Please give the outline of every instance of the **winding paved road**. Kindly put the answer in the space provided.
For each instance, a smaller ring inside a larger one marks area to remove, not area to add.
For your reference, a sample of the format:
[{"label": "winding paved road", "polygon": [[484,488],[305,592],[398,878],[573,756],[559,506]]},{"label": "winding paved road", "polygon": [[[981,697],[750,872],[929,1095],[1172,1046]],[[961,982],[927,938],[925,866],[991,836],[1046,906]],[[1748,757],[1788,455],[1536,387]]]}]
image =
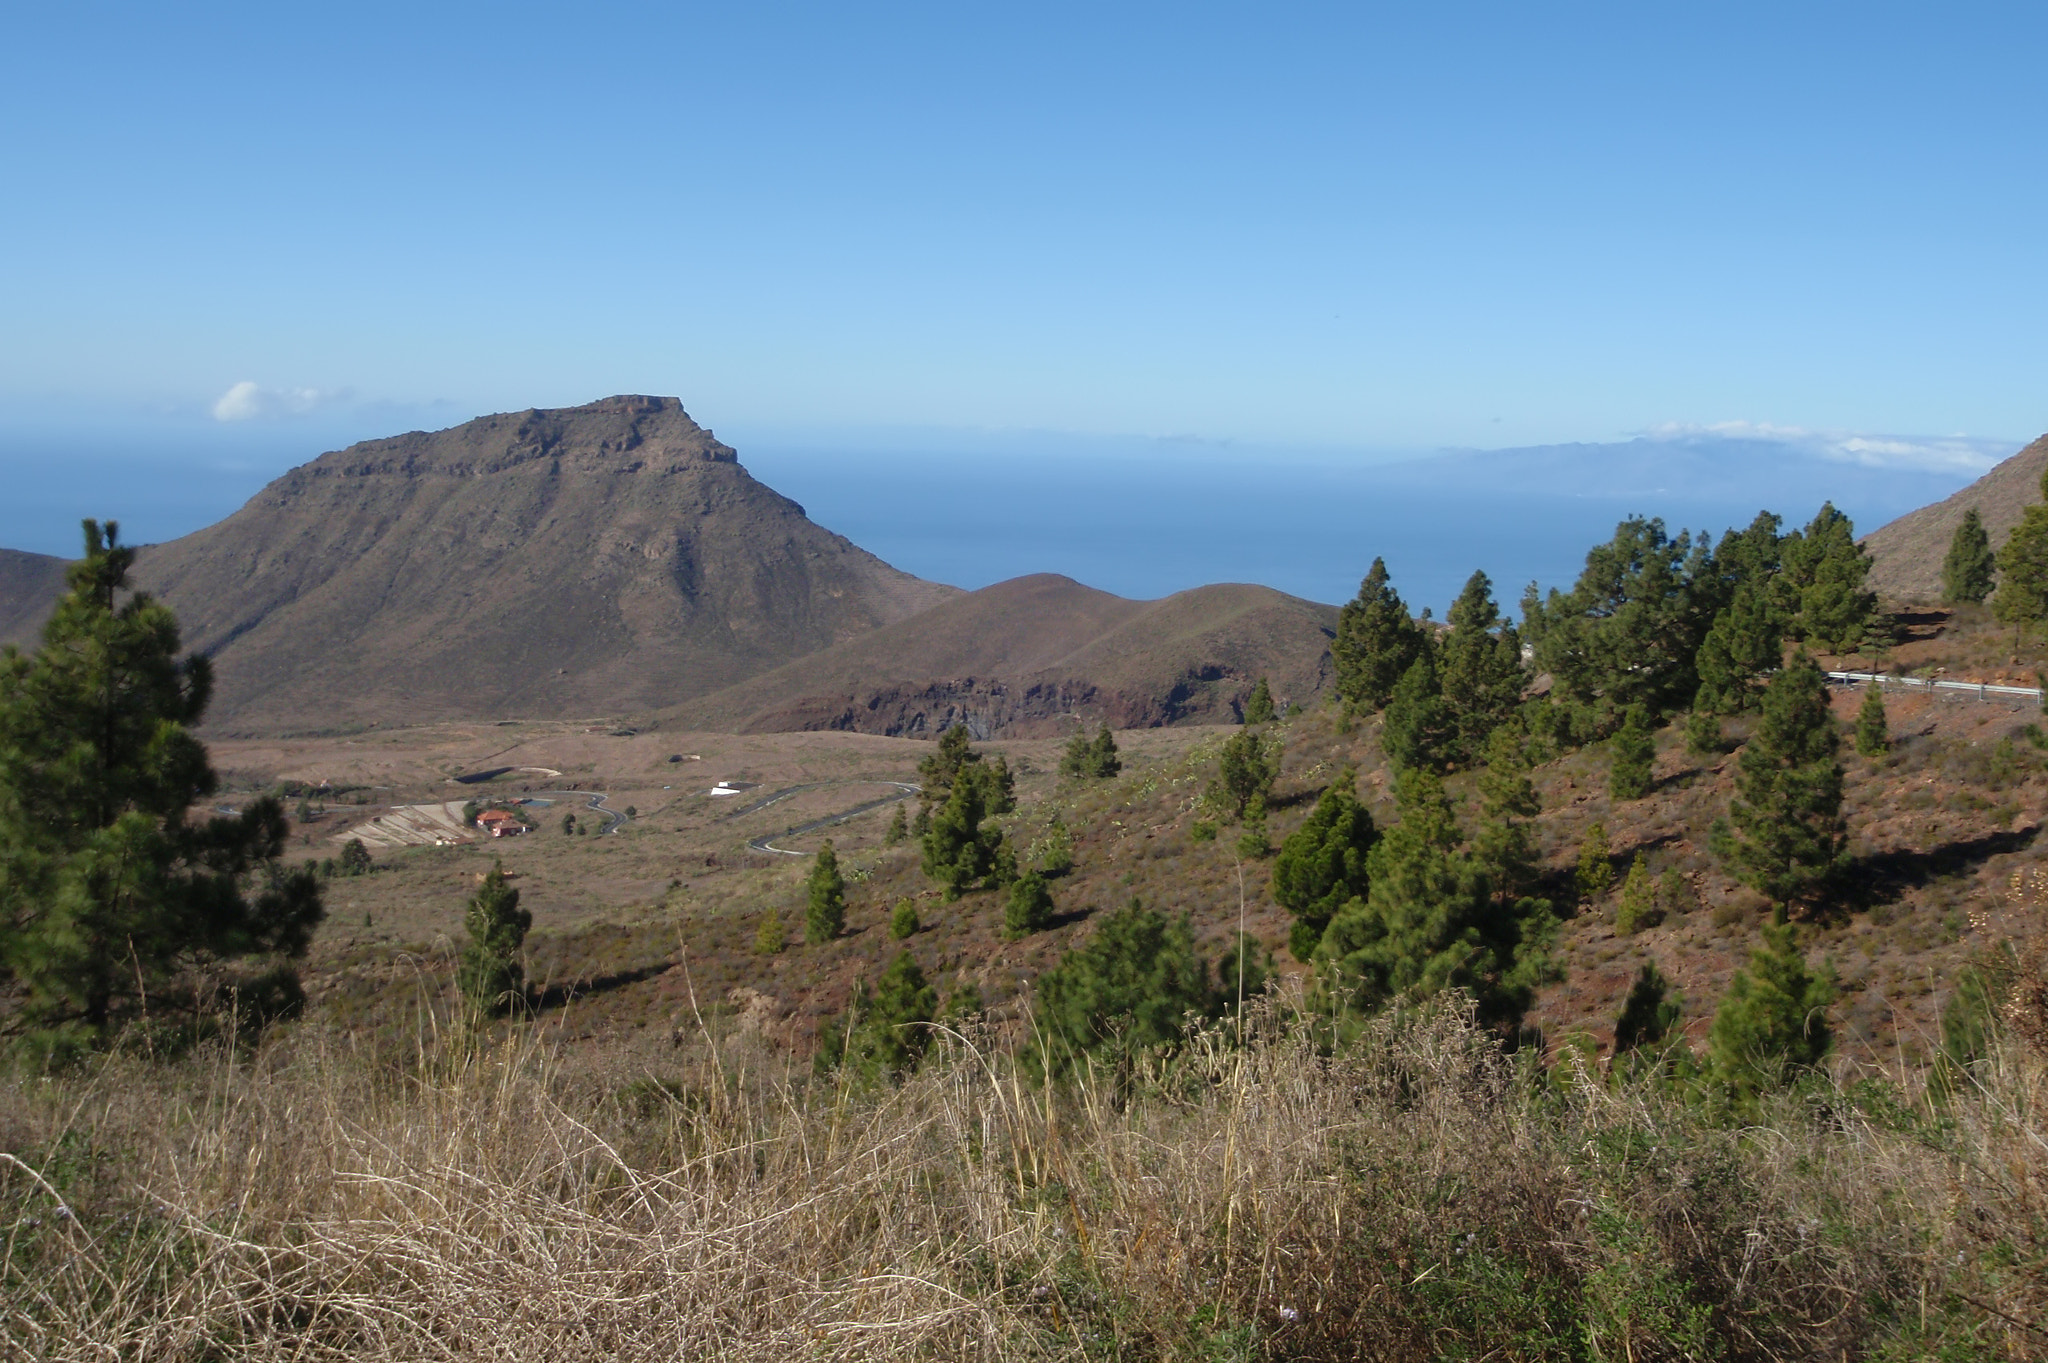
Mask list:
[{"label": "winding paved road", "polygon": [[587,808],[605,816],[606,822],[599,831],[600,835],[610,834],[618,830],[626,821],[626,816],[620,812],[609,808],[604,804],[609,797],[608,792],[567,791],[522,792],[529,798],[559,799],[566,802],[585,799]]},{"label": "winding paved road", "polygon": [[844,785],[881,785],[894,787],[897,793],[865,802],[836,814],[791,827],[780,832],[750,839],[747,845],[752,851],[799,857],[811,854],[774,846],[773,839],[798,836],[849,820],[859,815],[919,793],[922,788],[916,784],[882,780],[853,780],[816,782],[789,787],[752,802],[725,817],[735,819],[760,810],[805,791]]}]

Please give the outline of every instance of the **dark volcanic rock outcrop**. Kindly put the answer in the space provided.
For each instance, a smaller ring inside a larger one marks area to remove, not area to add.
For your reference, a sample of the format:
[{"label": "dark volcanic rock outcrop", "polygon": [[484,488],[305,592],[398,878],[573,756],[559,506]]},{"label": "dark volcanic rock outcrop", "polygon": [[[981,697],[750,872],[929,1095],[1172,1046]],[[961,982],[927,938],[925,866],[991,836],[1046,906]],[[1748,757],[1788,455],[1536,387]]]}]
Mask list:
[{"label": "dark volcanic rock outcrop", "polygon": [[688,726],[759,732],[837,729],[888,735],[930,735],[959,722],[981,736],[1055,733],[1104,720],[1119,728],[1231,721],[1257,678],[1266,675],[1276,697],[1305,703],[1321,693],[1331,676],[1328,646],[1338,611],[1263,587],[1238,584],[1209,585],[1150,602],[1124,599],[1054,575],[1033,575],[965,594],[933,609],[679,707],[667,717]]}]

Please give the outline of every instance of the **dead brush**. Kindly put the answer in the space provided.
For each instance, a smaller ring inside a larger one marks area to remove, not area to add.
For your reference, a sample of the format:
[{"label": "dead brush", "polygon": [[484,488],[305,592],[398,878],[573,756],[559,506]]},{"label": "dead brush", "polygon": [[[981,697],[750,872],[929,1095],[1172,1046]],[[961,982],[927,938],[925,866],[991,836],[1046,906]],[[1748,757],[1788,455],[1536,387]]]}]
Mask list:
[{"label": "dead brush", "polygon": [[660,1080],[531,1032],[500,1046],[429,1045],[405,1068],[368,1062],[339,1041],[307,1033],[257,1056],[154,1068],[117,1059],[78,1079],[13,1078],[0,1102],[13,1160],[0,1162],[7,1351],[25,1358],[484,1359],[1598,1358],[1832,1357],[1970,1344],[1992,1357],[2037,1354],[2044,1339],[2040,1065],[2016,1048],[1939,1111],[1904,1088],[1875,1103],[1840,1085],[1789,1096],[1754,1121],[1726,1123],[1652,1076],[1623,1082],[1582,1067],[1557,1083],[1453,1009],[1383,1017],[1334,1054],[1269,998],[1235,1020],[1196,1030],[1173,1060],[1060,1090],[1032,1089],[987,1032],[946,1033],[921,1071],[899,1085],[860,1089],[765,1065],[735,1071],[708,1042]]}]

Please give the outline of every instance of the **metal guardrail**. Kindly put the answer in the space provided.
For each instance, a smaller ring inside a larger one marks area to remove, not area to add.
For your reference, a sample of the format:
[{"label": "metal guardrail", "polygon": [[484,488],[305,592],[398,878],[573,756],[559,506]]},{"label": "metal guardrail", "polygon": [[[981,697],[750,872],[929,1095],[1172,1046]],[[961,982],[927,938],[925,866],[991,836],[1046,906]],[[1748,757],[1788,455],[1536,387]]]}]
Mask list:
[{"label": "metal guardrail", "polygon": [[1984,683],[1894,676],[1861,672],[1828,671],[1824,674],[1830,680],[1847,684],[1876,683],[1881,686],[1934,691],[1946,690],[1960,692],[1978,699],[2021,698],[2040,703],[2043,696],[2042,689],[2008,686]]}]

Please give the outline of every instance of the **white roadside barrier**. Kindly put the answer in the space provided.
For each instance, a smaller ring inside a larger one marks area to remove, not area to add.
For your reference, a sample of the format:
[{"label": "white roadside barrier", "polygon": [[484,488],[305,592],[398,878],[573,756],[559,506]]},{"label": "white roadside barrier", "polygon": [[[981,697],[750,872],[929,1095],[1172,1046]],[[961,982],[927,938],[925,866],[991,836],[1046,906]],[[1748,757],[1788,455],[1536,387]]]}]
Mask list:
[{"label": "white roadside barrier", "polygon": [[2031,700],[2038,705],[2043,695],[2042,689],[1940,679],[1904,677],[1862,672],[1830,671],[1825,673],[1828,680],[1851,685],[1873,683],[1888,688],[1957,692],[1976,699],[2008,699]]}]

